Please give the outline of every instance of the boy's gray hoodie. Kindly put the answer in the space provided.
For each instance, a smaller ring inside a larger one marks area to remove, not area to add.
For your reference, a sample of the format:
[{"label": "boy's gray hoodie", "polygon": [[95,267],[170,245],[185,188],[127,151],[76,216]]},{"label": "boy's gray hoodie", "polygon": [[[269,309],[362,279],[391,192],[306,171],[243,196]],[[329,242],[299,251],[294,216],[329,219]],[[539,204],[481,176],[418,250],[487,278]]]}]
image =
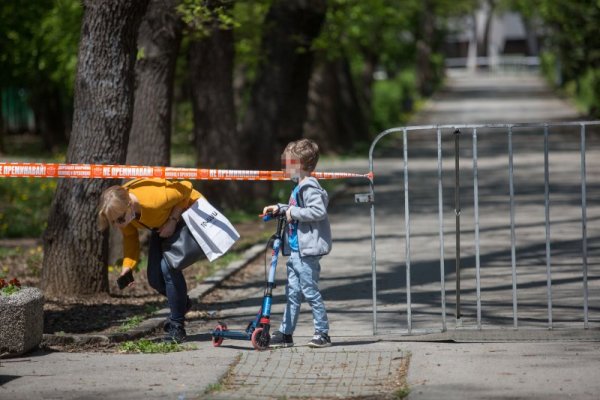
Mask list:
[{"label": "boy's gray hoodie", "polygon": [[[328,199],[328,194],[320,185],[317,179],[313,177],[308,177],[299,184],[298,199],[298,206],[291,206],[291,217],[298,222],[298,240],[299,252],[301,256],[322,256],[327,254],[331,251],[332,245],[330,226],[327,213]],[[288,241],[288,229],[284,229],[282,253],[287,256],[291,253]],[[278,204],[281,212],[285,212],[290,206],[287,204]]]}]

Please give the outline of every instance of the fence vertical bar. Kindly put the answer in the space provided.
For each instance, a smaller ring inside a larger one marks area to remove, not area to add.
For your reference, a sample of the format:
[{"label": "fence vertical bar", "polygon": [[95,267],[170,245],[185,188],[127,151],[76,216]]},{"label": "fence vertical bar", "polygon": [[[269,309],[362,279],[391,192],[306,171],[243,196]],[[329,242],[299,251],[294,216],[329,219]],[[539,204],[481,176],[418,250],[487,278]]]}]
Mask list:
[{"label": "fence vertical bar", "polygon": [[455,137],[455,221],[456,243],[456,259],[455,263],[456,275],[456,318],[457,324],[460,324],[461,316],[460,293],[460,215],[461,212],[460,207],[460,172],[459,151],[460,129],[455,129],[454,133]]},{"label": "fence vertical bar", "polygon": [[511,256],[512,278],[512,292],[513,314],[513,322],[515,329],[518,327],[517,300],[517,285],[516,262],[516,245],[515,222],[515,211],[514,188],[514,170],[513,157],[512,126],[508,126],[508,140],[509,162],[509,172],[510,214],[511,245]]},{"label": "fence vertical bar", "polygon": [[473,177],[474,199],[474,212],[475,234],[476,262],[476,286],[477,308],[477,325],[478,329],[482,330],[481,319],[481,297],[480,264],[480,248],[479,225],[478,183],[477,154],[477,129],[473,128],[472,140],[473,142]]},{"label": "fence vertical bar", "polygon": [[447,329],[446,324],[446,309],[445,286],[445,276],[444,253],[443,217],[443,195],[442,172],[442,158],[441,135],[441,130],[438,126],[437,131],[437,143],[438,165],[438,213],[439,223],[440,257],[440,284],[441,296],[442,318],[442,330],[444,333]]},{"label": "fence vertical bar", "polygon": [[581,191],[582,213],[582,250],[583,272],[583,283],[584,305],[584,325],[585,329],[589,329],[588,316],[588,275],[587,254],[588,250],[587,245],[587,222],[586,199],[586,162],[585,158],[586,148],[586,128],[585,124],[581,124]]},{"label": "fence vertical bar", "polygon": [[406,258],[405,262],[406,266],[406,275],[407,297],[407,314],[408,334],[412,332],[411,288],[410,265],[410,225],[409,202],[408,179],[408,163],[407,140],[407,131],[405,127],[403,130],[403,146],[404,168],[404,183],[405,205],[405,229],[406,235],[405,250]]},{"label": "fence vertical bar", "polygon": [[549,136],[548,125],[544,123],[544,170],[545,192],[545,219],[546,241],[546,263],[547,285],[547,301],[548,317],[549,329],[552,329],[552,293],[551,286],[552,288],[551,271],[551,243],[550,220],[549,182]]},{"label": "fence vertical bar", "polygon": [[[373,335],[377,335],[377,286],[376,279],[377,281],[376,268],[376,255],[375,232],[375,207],[373,199],[370,206],[371,230],[371,252],[372,274],[372,291],[373,313]],[[374,183],[372,179],[370,181],[370,186],[371,198],[374,199]],[[371,159],[370,171],[373,172],[372,157]]]}]

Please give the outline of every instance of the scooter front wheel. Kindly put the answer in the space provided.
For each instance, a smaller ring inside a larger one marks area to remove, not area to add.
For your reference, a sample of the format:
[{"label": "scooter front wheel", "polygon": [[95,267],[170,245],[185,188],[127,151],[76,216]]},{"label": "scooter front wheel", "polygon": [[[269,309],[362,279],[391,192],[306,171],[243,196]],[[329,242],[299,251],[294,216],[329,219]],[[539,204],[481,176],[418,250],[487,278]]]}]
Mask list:
[{"label": "scooter front wheel", "polygon": [[[217,337],[213,336],[212,338],[212,342],[214,347],[219,347],[222,343],[224,339],[223,337]],[[220,323],[215,327],[214,331],[219,331],[219,332],[228,330],[227,325],[224,323]]]},{"label": "scooter front wheel", "polygon": [[270,339],[270,335],[261,328],[256,328],[252,334],[251,339],[252,344],[255,349],[261,351],[266,349],[269,347]]}]

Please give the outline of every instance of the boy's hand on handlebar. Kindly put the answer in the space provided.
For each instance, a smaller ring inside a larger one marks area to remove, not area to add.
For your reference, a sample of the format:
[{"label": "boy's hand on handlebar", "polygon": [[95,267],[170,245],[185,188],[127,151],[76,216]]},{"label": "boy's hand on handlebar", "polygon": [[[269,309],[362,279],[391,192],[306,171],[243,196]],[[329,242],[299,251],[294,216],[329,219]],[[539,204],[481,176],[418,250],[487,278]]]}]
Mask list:
[{"label": "boy's hand on handlebar", "polygon": [[277,215],[277,214],[279,210],[279,206],[275,205],[270,205],[263,208],[263,215]]},{"label": "boy's hand on handlebar", "polygon": [[293,219],[291,213],[291,207],[287,209],[285,214],[286,216],[287,222],[290,223],[294,220]]}]

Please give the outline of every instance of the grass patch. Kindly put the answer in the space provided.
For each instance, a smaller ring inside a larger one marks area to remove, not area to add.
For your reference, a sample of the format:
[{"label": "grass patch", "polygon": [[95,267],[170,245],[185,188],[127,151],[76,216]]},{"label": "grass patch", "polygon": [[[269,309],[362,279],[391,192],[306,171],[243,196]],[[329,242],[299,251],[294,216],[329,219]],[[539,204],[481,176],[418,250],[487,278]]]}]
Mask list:
[{"label": "grass patch", "polygon": [[410,393],[410,389],[407,384],[394,392],[394,399],[398,400],[402,400],[406,398],[407,398]]},{"label": "grass patch", "polygon": [[206,388],[206,393],[213,393],[221,391],[224,389],[223,385],[220,383],[210,383]]},{"label": "grass patch", "polygon": [[43,250],[42,246],[28,247],[0,247],[0,274],[8,275],[11,270],[11,266],[17,265],[26,266],[25,274],[23,276],[22,273],[23,269],[18,269],[20,279],[28,276],[39,277],[41,272],[43,256]]},{"label": "grass patch", "polygon": [[140,315],[136,315],[128,318],[124,321],[119,329],[119,332],[126,332],[138,326],[143,322],[144,318],[144,317]]},{"label": "grass patch", "polygon": [[177,352],[189,350],[196,350],[198,346],[192,345],[185,345],[174,343],[156,342],[146,339],[141,339],[136,341],[129,341],[122,343],[119,347],[119,351],[125,353],[143,353],[147,354],[152,353],[164,353]]},{"label": "grass patch", "polygon": [[409,352],[403,357],[402,362],[398,371],[396,383],[397,387],[392,394],[392,398],[395,400],[402,400],[407,398],[411,391],[409,386],[407,380],[408,369],[410,364],[410,360],[413,355]]}]

